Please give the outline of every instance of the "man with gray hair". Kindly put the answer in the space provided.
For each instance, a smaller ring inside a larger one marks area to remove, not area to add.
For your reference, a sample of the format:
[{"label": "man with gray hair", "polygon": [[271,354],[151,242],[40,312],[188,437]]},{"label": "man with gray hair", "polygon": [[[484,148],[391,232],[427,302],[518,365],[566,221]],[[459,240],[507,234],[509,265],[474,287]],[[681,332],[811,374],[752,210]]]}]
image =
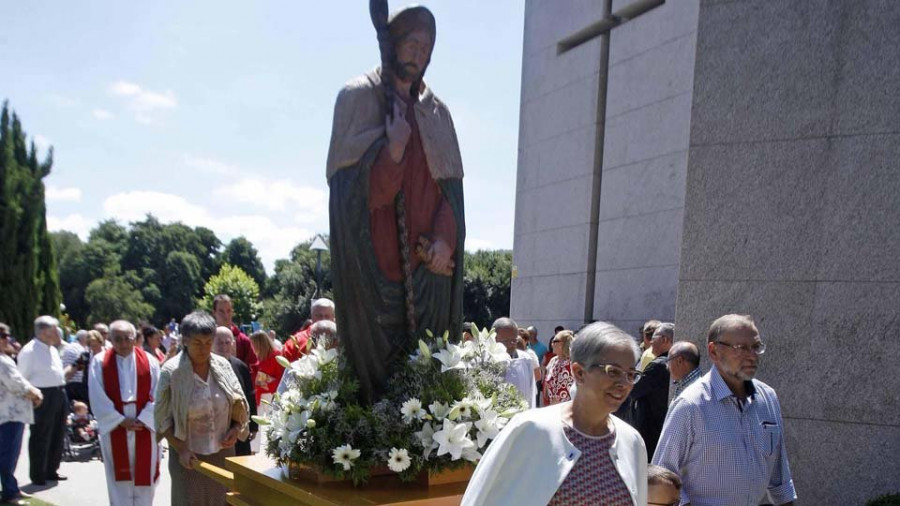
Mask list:
[{"label": "man with gray hair", "polygon": [[[231,330],[224,326],[218,326],[216,331],[213,343],[213,352],[225,358],[230,362],[232,369],[237,377],[244,395],[248,403],[251,417],[257,416],[257,408],[255,390],[249,367],[235,356],[235,340]],[[252,454],[251,443],[258,431],[258,424],[251,419],[249,426],[250,434],[247,440],[243,441],[239,440],[235,443],[235,456],[246,456]]]},{"label": "man with gray hair", "polygon": [[300,357],[306,354],[307,344],[310,337],[312,326],[317,322],[325,320],[335,322],[335,306],[334,302],[327,298],[321,298],[312,302],[310,316],[312,323],[308,328],[298,331],[285,342],[281,354],[291,362],[297,361]]},{"label": "man with gray hair", "polygon": [[701,376],[701,372],[699,367],[700,361],[700,357],[698,349],[693,343],[685,341],[681,341],[674,344],[670,350],[667,361],[667,366],[669,370],[673,386],[673,391],[672,400],[677,397],[692,383]]},{"label": "man with gray hair", "polygon": [[792,504],[797,498],[787,457],[780,404],[774,390],[754,377],[766,347],[752,318],[745,315],[730,314],[713,321],[708,333],[707,351],[713,367],[672,402],[652,463],[679,474],[683,481],[681,504],[713,505],[760,504],[765,500],[777,505]]},{"label": "man with gray hair", "polygon": [[[34,321],[34,338],[22,347],[18,355],[18,368],[24,378],[34,386],[40,389],[44,399],[40,406],[34,408],[34,423],[30,425],[29,453],[31,482],[36,485],[45,485],[47,481],[56,481],[68,479],[58,473],[62,455],[68,401],[64,386],[66,382],[66,372],[57,348],[61,343],[58,319],[45,314]],[[75,371],[69,369],[69,377]]]},{"label": "man with gray hair", "polygon": [[655,358],[644,368],[641,380],[634,386],[629,397],[633,404],[633,424],[639,431],[647,446],[648,456],[652,456],[657,444],[667,411],[670,376],[666,364],[669,351],[673,344],[675,326],[671,323],[661,323],[655,328],[651,337],[649,349]]},{"label": "man with gray hair", "polygon": [[503,344],[506,348],[507,352],[511,359],[506,372],[506,381],[516,387],[522,394],[528,402],[530,408],[536,407],[535,375],[531,358],[517,349],[518,325],[510,317],[500,317],[491,325],[496,335],[496,342]]},{"label": "man with gray hair", "polygon": [[118,320],[110,324],[110,338],[114,348],[105,350],[92,359],[89,371],[89,391],[92,409],[97,419],[107,484],[109,503],[114,506],[151,506],[159,476],[157,471],[162,450],[157,441],[154,416],[154,394],[159,378],[160,366],[156,358],[136,345],[136,330],[133,324],[124,320]]}]

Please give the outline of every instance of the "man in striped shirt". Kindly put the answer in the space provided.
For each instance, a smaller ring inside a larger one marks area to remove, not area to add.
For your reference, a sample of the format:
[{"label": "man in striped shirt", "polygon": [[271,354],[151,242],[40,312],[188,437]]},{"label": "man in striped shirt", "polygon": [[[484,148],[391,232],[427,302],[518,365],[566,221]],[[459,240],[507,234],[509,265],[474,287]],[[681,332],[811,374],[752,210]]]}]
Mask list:
[{"label": "man in striped shirt", "polygon": [[752,319],[743,315],[726,315],[713,322],[708,333],[707,350],[713,366],[709,372],[686,389],[671,404],[652,463],[678,473],[683,479],[680,505],[707,506],[755,506],[766,500],[776,504],[792,504],[796,497],[783,437],[783,423],[780,405],[773,389],[754,377],[765,346]]}]

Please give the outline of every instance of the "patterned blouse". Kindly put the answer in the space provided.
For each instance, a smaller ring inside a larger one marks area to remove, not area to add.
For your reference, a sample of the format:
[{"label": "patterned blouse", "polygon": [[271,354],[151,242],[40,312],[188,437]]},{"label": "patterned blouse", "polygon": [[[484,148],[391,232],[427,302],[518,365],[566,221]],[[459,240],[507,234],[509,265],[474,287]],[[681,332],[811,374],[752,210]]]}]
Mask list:
[{"label": "patterned blouse", "polygon": [[544,383],[544,388],[550,404],[555,404],[571,400],[569,391],[574,381],[574,377],[571,371],[571,363],[569,359],[561,356],[555,356],[550,362],[547,367],[546,377]]},{"label": "patterned blouse", "polygon": [[33,403],[24,396],[33,386],[26,380],[18,370],[14,361],[4,353],[0,352],[0,423],[15,422],[30,424],[34,423]]},{"label": "patterned blouse", "polygon": [[582,505],[633,506],[633,499],[626,485],[618,473],[610,453],[611,448],[616,438],[614,428],[610,426],[611,432],[607,435],[596,437],[589,436],[564,423],[564,431],[566,438],[583,453],[555,493],[548,506],[577,506]]}]

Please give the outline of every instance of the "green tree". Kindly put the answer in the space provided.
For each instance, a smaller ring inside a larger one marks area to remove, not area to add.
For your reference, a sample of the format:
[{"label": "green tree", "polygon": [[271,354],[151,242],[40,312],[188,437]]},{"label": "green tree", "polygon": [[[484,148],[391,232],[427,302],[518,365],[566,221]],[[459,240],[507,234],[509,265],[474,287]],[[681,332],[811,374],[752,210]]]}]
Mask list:
[{"label": "green tree", "polygon": [[512,264],[512,252],[507,250],[497,250],[493,251],[479,251],[475,253],[465,252],[463,308],[465,321],[475,322],[479,327],[491,325],[496,318],[509,315],[510,303],[510,288]]},{"label": "green tree", "polygon": [[240,268],[254,279],[261,288],[265,288],[266,278],[266,273],[262,262],[257,251],[249,240],[242,236],[231,240],[223,251],[220,258],[223,264],[228,264]]},{"label": "green tree", "polygon": [[234,320],[239,323],[249,323],[254,315],[258,315],[259,307],[259,286],[248,274],[238,267],[234,267],[228,264],[224,264],[218,273],[210,278],[204,286],[204,295],[199,305],[208,311],[212,311],[212,302],[214,297],[219,294],[227,294],[232,300],[234,312]]},{"label": "green tree", "polygon": [[[167,294],[162,301],[157,314],[168,314],[170,318],[175,318],[179,320],[194,306],[196,287],[202,285],[201,270],[200,263],[194,255],[181,251],[174,251],[169,253],[166,259],[166,266],[164,272],[164,284]],[[164,317],[161,321],[166,321]]]},{"label": "green tree", "polygon": [[87,287],[85,293],[85,300],[90,307],[89,322],[103,322],[107,323],[120,319],[124,319],[134,322],[146,320],[153,314],[153,307],[144,301],[141,293],[127,277],[115,275],[93,280]]},{"label": "green tree", "polygon": [[[309,317],[312,302],[316,292],[316,262],[317,252],[309,250],[313,240],[309,239],[293,248],[290,258],[276,261],[275,272],[266,284],[266,298],[263,302],[263,324],[274,329],[279,335],[286,336],[296,332]],[[321,297],[333,298],[329,251],[324,251],[321,260],[322,276]],[[327,237],[323,237],[327,243]]]},{"label": "green tree", "polygon": [[14,333],[21,336],[29,334],[32,321],[39,313],[58,315],[60,299],[59,280],[52,243],[47,232],[43,179],[50,173],[53,161],[52,147],[43,163],[38,161],[36,149],[33,142],[29,146],[19,118],[10,112],[6,101],[0,113],[0,284],[4,292],[0,300],[0,319],[10,325]]}]

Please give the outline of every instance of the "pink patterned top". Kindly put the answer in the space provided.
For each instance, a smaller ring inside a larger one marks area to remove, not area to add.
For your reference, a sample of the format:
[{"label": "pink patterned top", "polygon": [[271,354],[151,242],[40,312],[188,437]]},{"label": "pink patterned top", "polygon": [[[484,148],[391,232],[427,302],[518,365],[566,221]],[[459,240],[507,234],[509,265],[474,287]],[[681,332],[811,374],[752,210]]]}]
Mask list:
[{"label": "pink patterned top", "polygon": [[583,453],[558,489],[549,503],[550,506],[576,506],[580,505],[633,506],[633,499],[626,485],[620,476],[610,455],[610,449],[616,438],[613,427],[608,435],[597,437],[585,435],[564,422],[564,433],[571,443]]},{"label": "pink patterned top", "polygon": [[555,404],[571,400],[569,390],[574,382],[574,377],[571,371],[571,364],[570,360],[561,356],[555,356],[550,362],[547,367],[547,372],[544,387],[550,404]]}]

